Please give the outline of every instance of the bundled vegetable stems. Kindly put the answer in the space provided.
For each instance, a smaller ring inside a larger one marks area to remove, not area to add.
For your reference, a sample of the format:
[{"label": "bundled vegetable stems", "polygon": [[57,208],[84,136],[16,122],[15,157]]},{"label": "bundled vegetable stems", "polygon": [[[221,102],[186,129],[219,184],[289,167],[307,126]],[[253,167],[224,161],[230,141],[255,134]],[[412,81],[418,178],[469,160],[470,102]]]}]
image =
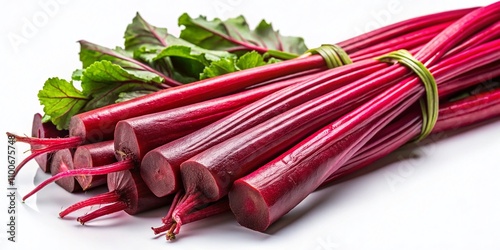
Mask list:
[{"label": "bundled vegetable stems", "polygon": [[[253,230],[264,231],[273,223],[287,213],[315,190],[364,167],[407,143],[424,139],[428,134],[446,131],[500,116],[500,87],[493,85],[492,89],[455,101],[448,100],[459,93],[467,93],[485,80],[500,76],[499,2],[484,7],[450,11],[415,18],[391,25],[339,43],[308,50],[300,38],[282,36],[263,20],[255,30],[250,30],[242,17],[225,21],[215,20],[209,25],[203,17],[193,19],[187,15],[182,15],[178,22],[186,27],[178,38],[168,34],[165,29],[153,26],[137,15],[125,33],[125,49],[109,49],[81,40],[83,69],[75,71],[73,79],[81,82],[83,91],[79,92],[70,82],[56,78],[49,79],[39,95],[45,111],[44,124],[35,116],[32,135],[40,138],[15,136],[18,141],[30,143],[33,153],[18,166],[16,173],[31,159],[36,158],[43,170],[51,163],[54,175],[26,196],[24,200],[54,180],[70,191],[76,191],[75,182],[84,190],[107,183],[108,192],[70,206],[59,214],[64,217],[82,208],[99,204],[108,204],[77,219],[82,224],[104,215],[124,210],[130,214],[170,205],[160,227],[153,228],[155,234],[166,232],[167,239],[174,239],[182,225],[231,210],[240,224]],[[56,85],[81,97],[65,102],[73,104],[62,116],[49,101]],[[222,32],[220,27],[227,25],[246,32],[244,37]],[[263,31],[270,32],[274,43],[263,43]],[[111,80],[98,71],[105,70],[121,76]],[[54,132],[54,126],[69,131],[69,138]],[[200,40],[192,34],[202,29],[207,38]],[[55,151],[51,158],[42,158]]]}]

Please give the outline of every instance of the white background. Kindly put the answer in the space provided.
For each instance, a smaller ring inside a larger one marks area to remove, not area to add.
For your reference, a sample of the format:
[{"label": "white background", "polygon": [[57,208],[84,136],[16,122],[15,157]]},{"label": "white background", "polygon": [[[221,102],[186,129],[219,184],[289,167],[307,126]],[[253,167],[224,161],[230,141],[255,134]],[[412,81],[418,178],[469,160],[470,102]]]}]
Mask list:
[{"label": "white background", "polygon": [[[67,193],[54,184],[46,188],[23,204],[18,201],[18,220],[17,243],[7,242],[7,200],[5,192],[0,193],[0,249],[30,249],[47,247],[57,249],[68,247],[75,249],[274,249],[318,249],[322,250],[345,249],[500,249],[500,119],[471,128],[456,131],[426,144],[399,151],[376,164],[379,168],[356,178],[314,193],[266,233],[253,232],[238,225],[230,214],[183,226],[178,242],[168,243],[161,237],[155,238],[148,227],[159,225],[159,219],[167,210],[160,209],[134,217],[121,213],[80,226],[76,221],[58,219],[57,214],[62,208],[104,190],[75,195]],[[194,16],[201,15],[224,18],[244,14],[253,28],[262,17],[270,21],[286,35],[304,36],[309,47],[338,42],[365,31],[404,19],[434,12],[486,4],[494,1],[434,1],[379,0],[373,1],[310,1],[306,2],[278,1],[222,0],[187,1],[71,1],[41,0],[37,1],[6,1],[2,3],[0,36],[1,58],[1,131],[30,134],[32,114],[42,111],[35,96],[47,78],[57,76],[68,79],[72,71],[79,67],[77,40],[83,39],[109,47],[123,44],[122,37],[125,28],[137,11],[152,24],[168,28],[171,33],[178,35],[177,18],[185,11]],[[38,171],[35,162],[30,162],[20,174],[17,183],[21,196],[47,176]],[[7,171],[5,166],[0,173],[0,180],[6,180]],[[15,36],[24,38],[20,44],[10,41]],[[6,152],[0,152],[2,162],[6,162]],[[0,189],[6,190],[7,182],[1,181]],[[28,148],[24,145],[18,147],[21,155],[23,151]],[[26,25],[33,25],[32,29],[26,32]],[[43,6],[52,3],[49,9]]]}]

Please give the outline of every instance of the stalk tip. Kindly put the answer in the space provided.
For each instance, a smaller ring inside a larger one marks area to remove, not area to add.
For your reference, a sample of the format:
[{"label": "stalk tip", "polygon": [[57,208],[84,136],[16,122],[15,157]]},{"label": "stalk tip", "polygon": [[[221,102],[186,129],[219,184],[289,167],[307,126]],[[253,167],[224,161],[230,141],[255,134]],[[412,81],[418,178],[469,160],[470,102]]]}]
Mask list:
[{"label": "stalk tip", "polygon": [[166,239],[167,241],[171,241],[176,239],[176,235],[175,232],[174,232],[177,226],[177,222],[174,222],[170,228],[167,232],[166,235]]},{"label": "stalk tip", "polygon": [[163,224],[162,226],[156,227],[151,227],[151,228],[153,231],[155,235],[157,235],[168,230],[169,229],[167,224]]},{"label": "stalk tip", "polygon": [[85,221],[80,218],[79,216],[76,220],[82,225],[85,225]]}]

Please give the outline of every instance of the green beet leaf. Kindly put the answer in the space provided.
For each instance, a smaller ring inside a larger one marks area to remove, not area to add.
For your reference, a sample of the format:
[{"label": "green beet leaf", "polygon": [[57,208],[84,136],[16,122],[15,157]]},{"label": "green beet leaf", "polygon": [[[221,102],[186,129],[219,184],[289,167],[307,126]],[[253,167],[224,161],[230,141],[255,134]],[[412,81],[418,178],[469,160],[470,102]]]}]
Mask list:
[{"label": "green beet leaf", "polygon": [[157,91],[161,89],[160,84],[163,79],[156,74],[145,71],[124,69],[120,66],[107,61],[99,61],[86,68],[82,75],[81,80],[82,91],[86,96],[90,96],[91,100],[85,106],[84,110],[90,110],[108,105],[116,102],[120,93],[140,90]]},{"label": "green beet leaf", "polygon": [[173,45],[168,47],[163,50],[155,57],[155,61],[164,59],[168,57],[174,66],[177,72],[183,75],[195,78],[197,78],[204,68],[210,64],[210,61],[206,59],[205,54],[201,53],[193,52],[191,48],[189,47],[177,45]]},{"label": "green beet leaf", "polygon": [[[125,51],[132,51],[136,54],[138,50],[142,53],[147,52],[151,53],[157,50],[161,51],[171,46],[184,46],[190,48],[192,52],[192,55],[197,55],[204,54],[207,60],[213,61],[218,60],[223,57],[230,57],[235,56],[226,51],[209,49],[205,49],[187,41],[169,34],[166,28],[160,28],[152,25],[147,22],[137,13],[131,24],[128,25],[124,35],[125,39]],[[163,56],[159,56],[155,60],[165,57]],[[153,57],[149,57],[150,60]]]},{"label": "green beet leaf", "polygon": [[138,91],[123,92],[118,95],[118,100],[117,98],[116,103],[127,101],[133,99],[147,95],[152,93],[155,91],[141,90],[136,90]]},{"label": "green beet leaf", "polygon": [[80,91],[74,87],[73,82],[69,82],[65,80],[57,78],[49,78],[44,84],[43,88],[39,91],[38,96],[41,105],[44,106],[44,120],[50,119],[51,122],[59,129],[67,129],[72,116],[80,112],[90,99]]},{"label": "green beet leaf", "polygon": [[243,54],[240,58],[236,59],[232,58],[223,58],[218,61],[212,63],[204,69],[203,73],[200,75],[200,79],[204,79],[238,71],[252,68],[262,66],[266,64],[277,62],[277,60],[273,58],[269,59],[267,63],[264,59],[263,56],[255,51],[254,51]]},{"label": "green beet leaf", "polygon": [[254,51],[247,53],[242,56],[237,60],[236,65],[239,70],[241,70],[248,69],[265,65],[266,63],[261,55]]},{"label": "green beet leaf", "polygon": [[118,47],[114,49],[110,49],[96,44],[81,40],[79,42],[81,46],[80,55],[80,59],[82,63],[84,69],[94,64],[93,63],[101,61],[108,61],[127,69],[148,72],[153,73],[160,76],[165,79],[169,78],[161,72],[140,61],[133,58],[133,53],[125,50]]},{"label": "green beet leaf", "polygon": [[142,69],[143,67],[140,62],[132,58],[132,53],[124,50],[118,47],[114,49],[112,49],[89,42],[84,40],[79,40],[80,47],[80,51],[79,56],[82,63],[82,68],[84,69],[91,65],[95,62],[104,60],[112,62],[121,66],[129,68]]},{"label": "green beet leaf", "polygon": [[209,65],[211,61],[215,61],[225,57],[235,57],[230,53],[224,51],[208,50],[195,45],[168,33],[167,29],[157,27],[149,23],[137,13],[132,22],[128,25],[124,35],[125,39],[125,50],[133,53],[133,58],[145,63],[178,81],[184,83],[188,83],[198,80],[199,75],[205,67]]},{"label": "green beet leaf", "polygon": [[237,68],[235,64],[235,59],[233,58],[223,58],[218,61],[213,62],[210,66],[206,67],[200,75],[200,79],[202,80],[204,79],[218,76],[237,71]]},{"label": "green beet leaf", "polygon": [[125,40],[125,50],[134,51],[148,44],[150,47],[163,48],[168,46],[167,41],[167,37],[170,36],[166,28],[162,28],[151,25],[142,18],[138,12],[133,19],[131,23],[127,26],[124,36]]},{"label": "green beet leaf", "polygon": [[210,20],[203,16],[194,19],[185,13],[178,20],[179,26],[185,26],[181,32],[180,38],[206,49],[215,50],[223,50],[231,52],[248,51],[254,50],[262,54],[272,50],[286,52],[291,57],[304,53],[307,49],[303,39],[299,37],[282,36],[279,32],[273,29],[272,24],[262,20],[254,30],[250,29],[248,24],[243,16],[240,16],[223,21],[217,18]]},{"label": "green beet leaf", "polygon": [[[152,25],[142,18],[143,17],[138,12],[126,29],[124,35],[125,43],[124,41],[125,50],[133,54],[133,58],[145,63],[166,75],[173,78],[173,72],[174,70],[169,59],[167,58],[160,60],[153,60],[161,50],[162,50],[167,46],[167,37],[171,36],[168,32],[166,28],[162,28]],[[179,81],[179,80],[174,78],[175,80]]]},{"label": "green beet leaf", "polygon": [[81,80],[83,73],[84,70],[82,69],[76,69],[78,70],[74,70],[72,74],[71,79],[75,81],[81,81]]}]

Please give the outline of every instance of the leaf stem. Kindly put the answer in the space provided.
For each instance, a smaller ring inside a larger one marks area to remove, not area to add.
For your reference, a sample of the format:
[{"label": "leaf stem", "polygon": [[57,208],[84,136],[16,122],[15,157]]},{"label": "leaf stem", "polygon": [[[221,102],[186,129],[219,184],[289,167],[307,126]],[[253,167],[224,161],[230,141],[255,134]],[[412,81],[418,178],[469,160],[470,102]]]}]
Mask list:
[{"label": "leaf stem", "polygon": [[[110,173],[115,172],[132,169],[134,166],[133,161],[129,159],[127,160],[121,161],[111,164],[99,167],[89,168],[73,169],[58,173],[47,179],[41,183],[37,186],[31,191],[22,198],[23,201],[30,197],[49,184],[63,178],[68,177],[73,177],[79,175],[104,175]],[[61,165],[65,165],[65,163],[61,161]]]},{"label": "leaf stem", "polygon": [[112,203],[119,202],[121,196],[115,191],[111,191],[106,193],[95,196],[88,199],[74,204],[70,206],[64,210],[59,213],[60,218],[64,218],[67,215],[77,210],[87,207],[95,205],[107,204]]}]

